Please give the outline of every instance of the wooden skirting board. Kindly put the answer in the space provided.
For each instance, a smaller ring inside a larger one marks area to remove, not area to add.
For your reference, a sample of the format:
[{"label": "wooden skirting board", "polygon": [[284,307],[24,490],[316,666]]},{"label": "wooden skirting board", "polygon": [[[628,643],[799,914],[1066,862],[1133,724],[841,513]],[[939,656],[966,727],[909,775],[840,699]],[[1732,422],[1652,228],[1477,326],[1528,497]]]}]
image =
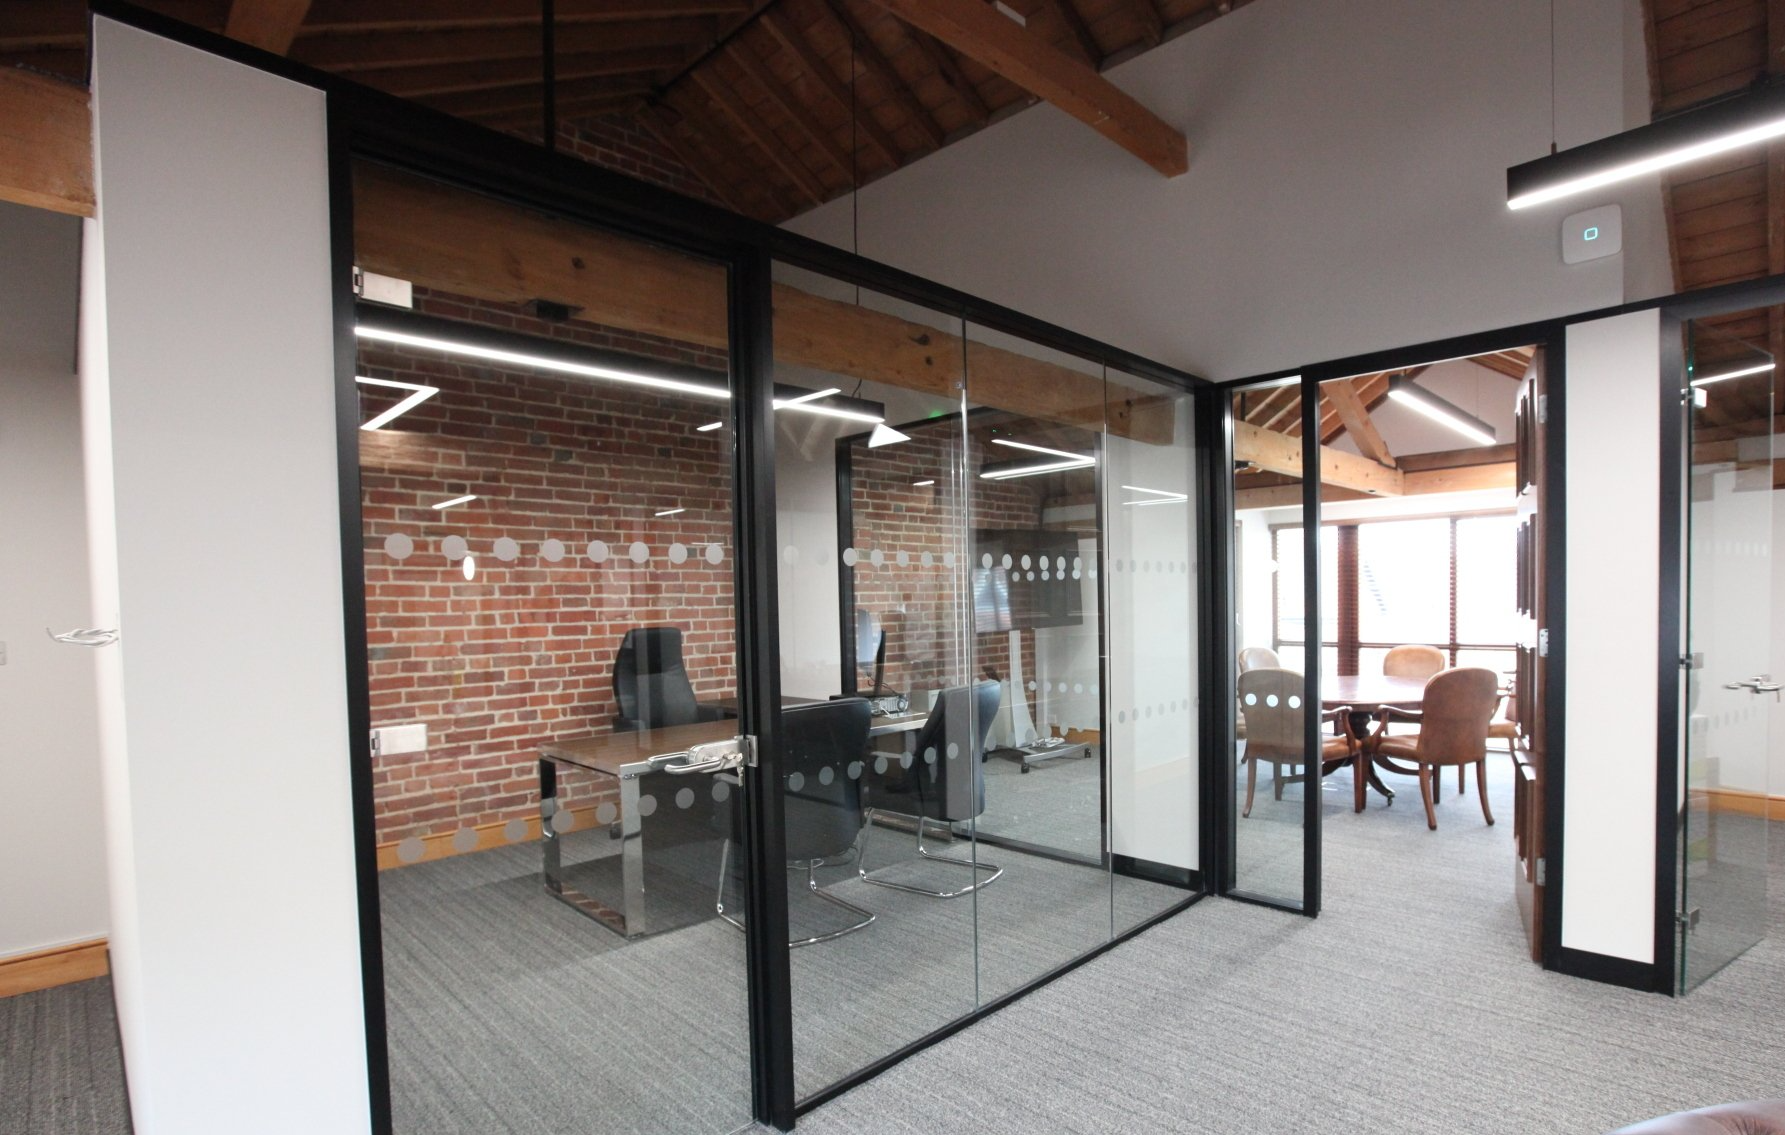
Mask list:
[{"label": "wooden skirting board", "polygon": [[[525,825],[524,834],[513,840],[508,839],[507,828],[510,821],[492,821],[470,829],[476,839],[458,842],[460,832],[446,832],[420,838],[422,855],[405,861],[399,854],[401,840],[379,844],[377,850],[377,867],[381,871],[494,848],[512,843],[529,843],[540,839],[540,818],[534,814],[522,821]],[[595,825],[596,805],[569,809],[574,821],[569,830],[582,831]]]},{"label": "wooden skirting board", "polygon": [[1701,791],[1708,797],[1711,811],[1715,812],[1764,817],[1776,821],[1785,821],[1785,796],[1774,795],[1770,796],[1758,792],[1730,789],[1706,789]]},{"label": "wooden skirting board", "polygon": [[8,957],[0,957],[0,999],[108,975],[109,967],[106,938],[68,944]]}]

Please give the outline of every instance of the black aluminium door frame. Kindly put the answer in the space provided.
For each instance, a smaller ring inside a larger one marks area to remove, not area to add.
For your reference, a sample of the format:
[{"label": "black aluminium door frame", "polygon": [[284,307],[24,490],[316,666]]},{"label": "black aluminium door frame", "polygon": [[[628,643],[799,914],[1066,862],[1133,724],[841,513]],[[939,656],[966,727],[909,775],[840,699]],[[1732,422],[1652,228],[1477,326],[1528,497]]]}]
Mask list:
[{"label": "black aluminium door frame", "polygon": [[[745,869],[748,1003],[753,1117],[786,1128],[793,1118],[791,986],[785,887],[781,886],[784,849],[781,794],[770,787],[778,785],[780,681],[774,550],[776,546],[772,424],[773,374],[768,256],[757,246],[730,241],[694,242],[644,224],[621,224],[568,200],[547,201],[532,193],[517,200],[500,181],[482,179],[474,167],[417,162],[414,154],[395,155],[402,169],[528,207],[542,208],[564,219],[703,258],[726,269],[734,426],[732,469],[736,647],[739,666],[740,730],[757,739],[758,763],[741,771],[746,783],[742,852]],[[337,315],[337,386],[344,550],[359,547],[359,500],[356,449],[358,395],[354,380],[351,167],[356,160],[387,162],[393,157],[351,119],[331,112],[330,151]],[[368,886],[361,882],[362,940],[366,952],[368,1027],[384,1032],[380,957],[374,957],[378,935],[376,874]],[[354,747],[366,744],[370,714],[365,699],[364,588],[358,594],[359,643],[349,645],[356,706],[367,717],[355,723]],[[387,1039],[381,1034],[368,1050],[374,1069],[374,1111],[383,1131],[391,1130]],[[343,590],[352,596],[364,570],[356,555],[347,555]],[[356,826],[373,823],[369,787],[363,806],[356,807]],[[355,769],[370,770],[370,750],[355,754]],[[362,870],[372,839],[360,839]],[[345,326],[338,305],[346,303]]]}]

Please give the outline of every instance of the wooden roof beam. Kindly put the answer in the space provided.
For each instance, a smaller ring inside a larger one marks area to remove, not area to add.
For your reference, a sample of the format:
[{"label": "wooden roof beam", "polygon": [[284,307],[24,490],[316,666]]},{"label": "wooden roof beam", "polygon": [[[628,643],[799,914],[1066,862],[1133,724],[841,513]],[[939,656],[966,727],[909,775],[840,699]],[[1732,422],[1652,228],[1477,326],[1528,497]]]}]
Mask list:
[{"label": "wooden roof beam", "polygon": [[759,21],[798,62],[803,73],[819,82],[837,105],[853,116],[853,124],[873,147],[879,150],[889,163],[896,167],[903,162],[903,154],[889,134],[868,113],[855,114],[849,90],[825,62],[820,58],[801,34],[776,9],[768,9]]},{"label": "wooden roof beam", "polygon": [[[530,25],[537,28],[541,18],[540,0],[400,0],[394,3],[369,3],[365,0],[312,0],[312,14],[304,29],[305,35],[450,28],[486,29]],[[604,23],[695,16],[736,16],[749,10],[746,0],[554,0],[554,22],[561,27],[584,23]]]},{"label": "wooden roof beam", "polygon": [[[362,71],[354,79],[402,98],[415,99],[444,94],[493,89],[540,82],[542,69],[538,59],[511,59],[476,63],[444,64]],[[679,66],[686,60],[683,48],[659,47],[607,53],[558,54],[554,76],[560,82],[603,76],[655,73]]]},{"label": "wooden roof beam", "polygon": [[[1354,490],[1372,496],[1399,496],[1404,494],[1403,473],[1368,459],[1323,445],[1319,448],[1320,458],[1319,475],[1322,483]],[[1244,422],[1234,422],[1234,458],[1268,471],[1298,477],[1303,475],[1302,440]]]},{"label": "wooden roof beam", "polygon": [[94,216],[95,196],[92,167],[89,93],[85,87],[14,69],[0,69],[0,200],[71,215]]},{"label": "wooden roof beam", "polygon": [[1360,394],[1359,385],[1348,379],[1341,379],[1322,384],[1322,391],[1335,409],[1344,429],[1363,455],[1378,463],[1391,468],[1395,466],[1395,459],[1375,426]]},{"label": "wooden roof beam", "polygon": [[287,54],[311,6],[311,0],[232,0],[224,28],[225,36],[278,55]]},{"label": "wooden roof beam", "polygon": [[1175,177],[1187,171],[1188,148],[1185,136],[1086,64],[1055,47],[978,0],[872,0],[890,12],[1089,125],[1166,176]]},{"label": "wooden roof beam", "polygon": [[[540,34],[536,19],[533,27],[467,28],[397,32],[382,29],[370,34],[300,36],[290,53],[294,59],[315,67],[357,78],[356,71],[462,62],[481,64],[490,60],[539,60]],[[560,55],[666,47],[692,50],[712,40],[716,26],[712,17],[686,17],[616,23],[575,24],[559,27],[554,38]]]}]

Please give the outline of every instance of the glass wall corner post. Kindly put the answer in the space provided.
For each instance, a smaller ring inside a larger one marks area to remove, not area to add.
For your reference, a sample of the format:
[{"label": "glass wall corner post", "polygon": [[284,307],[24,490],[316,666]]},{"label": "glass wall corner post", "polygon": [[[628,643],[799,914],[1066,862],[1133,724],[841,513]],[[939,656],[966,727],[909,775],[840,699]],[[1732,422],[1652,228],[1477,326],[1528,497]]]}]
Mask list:
[{"label": "glass wall corner post", "polygon": [[1321,903],[1321,825],[1322,721],[1320,683],[1324,614],[1321,610],[1320,524],[1321,512],[1321,449],[1319,379],[1310,373],[1301,380],[1302,503],[1304,532],[1316,535],[1302,541],[1302,579],[1307,626],[1313,628],[1307,645],[1304,671],[1303,716],[1305,771],[1303,785],[1303,881],[1302,912],[1311,918],[1319,914]]},{"label": "glass wall corner post", "polygon": [[738,694],[742,733],[756,738],[756,766],[744,768],[743,840],[753,1109],[756,1120],[784,1131],[794,1125],[795,1103],[788,898],[783,882],[785,854],[784,807],[781,784],[780,718],[781,688],[777,549],[775,456],[772,262],[766,252],[753,248],[735,258],[730,275],[736,440],[733,464],[737,498],[734,545],[738,550],[737,609],[738,651],[742,661]]},{"label": "glass wall corner post", "polygon": [[1201,637],[1198,726],[1201,740],[1200,848],[1204,893],[1224,894],[1234,886],[1234,826],[1224,802],[1234,798],[1236,764],[1225,740],[1234,736],[1236,707],[1234,699],[1238,608],[1232,556],[1235,519],[1233,491],[1233,400],[1224,389],[1210,385],[1196,391],[1197,497],[1207,508],[1197,532],[1197,557],[1203,569],[1199,592]]}]

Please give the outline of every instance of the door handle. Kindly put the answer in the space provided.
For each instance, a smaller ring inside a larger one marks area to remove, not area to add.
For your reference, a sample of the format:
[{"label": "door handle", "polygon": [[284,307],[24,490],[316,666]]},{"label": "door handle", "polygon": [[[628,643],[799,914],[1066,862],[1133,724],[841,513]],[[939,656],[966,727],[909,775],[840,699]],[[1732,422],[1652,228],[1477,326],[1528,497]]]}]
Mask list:
[{"label": "door handle", "polygon": [[740,736],[734,738],[697,745],[685,751],[665,754],[653,759],[652,764],[660,771],[676,775],[689,775],[727,771],[755,764],[754,737]]},{"label": "door handle", "polygon": [[99,647],[116,643],[119,639],[119,631],[114,629],[80,628],[61,633],[57,633],[45,627],[46,634],[52,639],[61,643],[91,647]]},{"label": "door handle", "polygon": [[1785,683],[1774,682],[1770,675],[1765,674],[1752,677],[1744,681],[1725,683],[1724,688],[1730,690],[1746,689],[1753,693],[1757,694],[1769,692],[1774,693],[1777,698],[1781,690],[1785,688]]}]

